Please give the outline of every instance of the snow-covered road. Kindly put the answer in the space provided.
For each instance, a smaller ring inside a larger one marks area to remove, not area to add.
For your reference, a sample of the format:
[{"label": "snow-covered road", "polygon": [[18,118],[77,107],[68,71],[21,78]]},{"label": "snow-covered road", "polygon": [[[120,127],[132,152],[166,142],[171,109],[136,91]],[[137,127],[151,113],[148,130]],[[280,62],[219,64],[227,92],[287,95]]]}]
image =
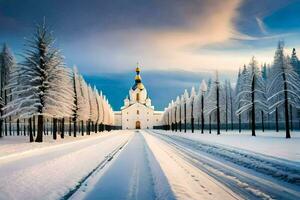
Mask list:
[{"label": "snow-covered road", "polygon": [[109,154],[128,142],[132,136],[132,132],[121,132],[123,133],[117,132],[84,139],[74,142],[64,143],[57,145],[47,146],[43,148],[39,148],[25,153],[19,152],[0,159],[0,199],[6,200],[11,199],[59,199],[67,193],[77,187],[78,183],[91,171],[107,158]]},{"label": "snow-covered road", "polygon": [[248,199],[300,199],[300,163],[289,161],[278,158],[267,156],[261,154],[239,149],[232,148],[207,142],[192,140],[180,136],[180,134],[176,135],[165,134],[163,131],[147,131],[153,136],[163,141],[174,149],[183,159],[204,172],[205,172],[218,181],[229,188],[241,197]]},{"label": "snow-covered road", "polygon": [[67,199],[78,200],[85,199],[89,200],[98,199],[187,199],[191,200],[206,199],[300,199],[300,167],[299,163],[246,150],[197,139],[184,137],[184,134],[172,134],[162,131],[153,130],[149,131],[139,130],[141,131],[115,131],[92,136],[73,141],[41,145],[31,148],[14,145],[14,151],[4,146],[5,152],[13,152],[6,156],[0,154],[0,199]]},{"label": "snow-covered road", "polygon": [[[156,162],[141,133],[136,132],[132,140],[128,143],[124,149],[99,180],[89,186],[90,181],[82,188],[86,190],[86,195],[82,194],[84,192],[79,191],[81,195],[74,195],[73,199],[85,199],[89,200],[100,199],[108,199],[112,200],[127,199],[141,199],[145,200],[160,199],[174,199],[168,183],[161,170],[155,163]],[[158,184],[163,188],[157,188]],[[100,170],[99,173],[103,173]]]}]

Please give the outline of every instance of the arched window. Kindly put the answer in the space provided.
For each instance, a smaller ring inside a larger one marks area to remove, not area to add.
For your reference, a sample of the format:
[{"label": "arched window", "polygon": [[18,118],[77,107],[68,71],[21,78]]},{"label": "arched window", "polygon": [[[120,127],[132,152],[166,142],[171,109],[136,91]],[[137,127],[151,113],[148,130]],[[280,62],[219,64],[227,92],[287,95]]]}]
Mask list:
[{"label": "arched window", "polygon": [[140,94],[138,92],[136,95],[136,101],[140,101]]},{"label": "arched window", "polygon": [[139,115],[139,110],[137,110],[137,115]]}]

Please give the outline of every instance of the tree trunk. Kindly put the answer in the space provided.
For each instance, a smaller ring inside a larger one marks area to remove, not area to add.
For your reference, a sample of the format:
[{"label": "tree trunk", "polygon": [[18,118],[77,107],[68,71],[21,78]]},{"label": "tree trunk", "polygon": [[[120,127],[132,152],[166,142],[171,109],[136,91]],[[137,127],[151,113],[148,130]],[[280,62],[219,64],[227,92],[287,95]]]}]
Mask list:
[{"label": "tree trunk", "polygon": [[47,117],[46,122],[46,134],[49,135],[49,121]]},{"label": "tree trunk", "polygon": [[3,119],[1,118],[2,116],[1,114],[0,121],[0,138],[3,137]]},{"label": "tree trunk", "polygon": [[26,119],[24,119],[23,130],[23,135],[26,136]]},{"label": "tree trunk", "polygon": [[71,125],[72,118],[70,116],[69,121],[69,127],[68,132],[69,130],[69,136],[73,135],[72,134],[72,123]]},{"label": "tree trunk", "polygon": [[193,111],[194,113],[193,108],[193,103],[192,101],[191,110],[191,125],[192,133],[194,133],[194,120]]},{"label": "tree trunk", "polygon": [[33,135],[36,136],[36,129],[35,116],[33,116]]},{"label": "tree trunk", "polygon": [[55,118],[53,118],[53,139],[56,140],[57,138],[57,119]]},{"label": "tree trunk", "polygon": [[11,117],[9,117],[9,135],[12,136],[13,134],[12,130]]},{"label": "tree trunk", "polygon": [[186,102],[184,105],[184,132],[188,131],[187,130],[187,126],[186,113]]},{"label": "tree trunk", "polygon": [[33,132],[32,127],[32,118],[30,118],[28,119],[29,129],[28,127],[29,131],[28,129],[29,132],[30,142],[34,142]]},{"label": "tree trunk", "polygon": [[64,139],[64,133],[65,131],[64,132],[65,126],[64,120],[65,121],[63,117],[61,120],[61,138]]},{"label": "tree trunk", "polygon": [[251,93],[252,99],[252,110],[251,114],[252,120],[251,119],[252,123],[251,127],[252,131],[252,136],[256,136],[255,131],[256,127],[254,126],[256,126],[255,117],[255,77],[253,77],[252,84],[251,92],[253,93]]},{"label": "tree trunk", "polygon": [[[232,94],[231,96],[231,100],[230,98],[231,106],[230,110],[231,108],[231,130],[233,130],[233,107],[232,98]],[[231,88],[230,87],[230,89],[231,89]]]},{"label": "tree trunk", "polygon": [[209,114],[209,132],[211,135],[211,128],[212,130],[211,123],[211,114]]},{"label": "tree trunk", "polygon": [[204,131],[204,94],[202,94],[201,97],[201,132],[203,135]]},{"label": "tree trunk", "polygon": [[290,105],[290,128],[292,132],[293,130],[293,112],[292,105]]},{"label": "tree trunk", "polygon": [[77,127],[76,118],[75,121],[73,117],[73,119],[73,136],[76,137],[77,137]]},{"label": "tree trunk", "polygon": [[262,131],[264,132],[265,131],[264,118],[264,112],[262,110],[261,112],[262,126]]},{"label": "tree trunk", "polygon": [[239,133],[241,133],[241,114],[239,114]]},{"label": "tree trunk", "polygon": [[225,102],[226,100],[225,105],[225,129],[227,133],[228,130],[228,98],[227,89],[226,91],[226,95]]},{"label": "tree trunk", "polygon": [[81,129],[82,133],[82,136],[84,136],[84,123],[82,119],[81,123],[82,127],[82,131]]},{"label": "tree trunk", "polygon": [[279,132],[279,128],[278,119],[278,109],[276,106],[275,116],[276,120],[275,118],[276,122],[276,132]]},{"label": "tree trunk", "polygon": [[9,135],[8,134],[7,123],[7,118],[5,118],[4,122],[4,126],[5,136]]},{"label": "tree trunk", "polygon": [[21,135],[20,134],[20,130],[19,117],[17,120],[17,136]]},{"label": "tree trunk", "polygon": [[290,132],[289,121],[289,106],[288,99],[287,84],[286,80],[285,73],[283,73],[284,86],[284,90],[285,104],[285,124],[286,134],[286,138],[291,138]]},{"label": "tree trunk", "polygon": [[43,142],[43,115],[38,115],[38,123],[37,136],[35,141],[38,142]]},{"label": "tree trunk", "polygon": [[219,99],[219,86],[217,86],[217,92],[216,90],[217,95],[216,93],[217,99],[217,135],[221,134],[220,133],[220,107],[219,102],[220,104]]}]

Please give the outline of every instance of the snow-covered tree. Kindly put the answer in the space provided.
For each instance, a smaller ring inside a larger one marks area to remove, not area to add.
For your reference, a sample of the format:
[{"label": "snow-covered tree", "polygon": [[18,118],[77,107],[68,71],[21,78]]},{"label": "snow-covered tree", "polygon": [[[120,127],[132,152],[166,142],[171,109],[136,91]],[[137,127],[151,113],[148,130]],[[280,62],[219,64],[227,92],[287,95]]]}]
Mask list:
[{"label": "snow-covered tree", "polygon": [[178,95],[175,102],[176,106],[176,117],[175,115],[176,119],[176,123],[175,127],[176,131],[178,130],[180,121],[181,121],[181,111],[180,102],[180,98]]},{"label": "snow-covered tree", "polygon": [[182,103],[183,109],[182,108],[183,112],[183,118],[182,118],[184,121],[184,132],[186,132],[187,128],[187,101],[189,97],[189,95],[187,91],[188,90],[184,90],[183,99]]},{"label": "snow-covered tree", "polygon": [[[50,32],[44,23],[36,26],[36,31],[32,39],[28,41],[24,55],[24,60],[9,80],[9,89],[11,89],[11,95],[15,95],[18,97],[6,105],[4,109],[6,112],[5,116],[9,116],[16,115],[20,118],[30,118],[34,116],[38,116],[38,125],[36,142],[43,142],[43,132],[44,116],[53,117],[63,117],[71,115],[70,109],[74,102],[67,102],[71,95],[69,79],[70,75],[66,69],[65,69],[62,56],[60,55],[60,51],[53,47],[54,40]],[[20,84],[15,85],[17,79]]]},{"label": "snow-covered tree", "polygon": [[230,117],[231,130],[233,130],[234,113],[234,106],[233,104],[234,100],[233,89],[229,80],[228,79],[225,83],[225,87],[226,103],[225,102],[226,106],[226,129],[227,131],[228,121]]},{"label": "snow-covered tree", "polygon": [[287,58],[284,54],[284,44],[281,40],[278,44],[278,47],[275,53],[273,66],[271,71],[267,89],[268,97],[270,108],[269,108],[272,113],[277,107],[284,106],[286,136],[287,139],[291,137],[290,133],[289,116],[289,104],[296,108],[299,108],[300,103],[300,88],[299,84],[300,80],[298,74],[294,70],[292,66]]},{"label": "snow-covered tree", "polygon": [[293,67],[294,69],[294,71],[298,73],[298,76],[300,76],[300,62],[298,58],[296,53],[296,49],[294,48],[293,47],[292,54],[290,59],[290,63]]},{"label": "snow-covered tree", "polygon": [[249,112],[249,110],[251,114],[252,130],[252,136],[255,136],[256,122],[256,110],[260,110],[262,113],[262,117],[264,117],[264,114],[268,109],[265,86],[265,83],[263,78],[261,72],[258,67],[257,62],[253,56],[252,58],[247,69],[246,73],[243,74],[241,78],[242,79],[241,88],[240,92],[237,94],[238,100],[238,104],[242,106],[236,111],[238,115],[239,115],[245,112]]},{"label": "snow-covered tree", "polygon": [[172,99],[171,102],[171,128],[173,132],[175,130],[176,116],[176,106],[174,101]]},{"label": "snow-covered tree", "polygon": [[[11,100],[12,97],[9,99],[7,97],[10,92],[11,91],[7,89],[8,82],[12,73],[16,70],[17,67],[15,58],[13,54],[6,44],[4,44],[2,50],[2,52],[0,52],[0,118],[0,137],[2,137],[3,127],[2,129],[3,123],[3,121],[2,117],[3,113],[2,111],[2,107],[7,104],[7,102]],[[6,124],[5,122],[5,126],[6,136],[7,134],[7,129]],[[5,121],[6,123],[6,118]]]},{"label": "snow-covered tree", "polygon": [[190,93],[190,95],[187,100],[186,106],[187,114],[186,113],[187,117],[187,123],[190,123],[191,125],[191,129],[193,133],[194,131],[194,102],[196,95],[195,89],[193,86]]},{"label": "snow-covered tree", "polygon": [[215,113],[216,118],[217,130],[217,134],[220,134],[221,114],[220,115],[221,109],[224,113],[225,111],[225,101],[224,90],[222,90],[221,84],[220,84],[218,72],[216,72],[215,80],[212,82],[207,95],[205,99],[205,103],[204,110],[205,115],[209,118],[210,124],[212,115],[213,114]]}]

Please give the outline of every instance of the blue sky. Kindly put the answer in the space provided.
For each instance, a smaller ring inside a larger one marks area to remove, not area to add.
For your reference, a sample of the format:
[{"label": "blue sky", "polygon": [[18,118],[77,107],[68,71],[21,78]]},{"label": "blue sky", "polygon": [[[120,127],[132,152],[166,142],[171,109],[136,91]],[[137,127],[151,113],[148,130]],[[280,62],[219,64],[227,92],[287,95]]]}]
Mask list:
[{"label": "blue sky", "polygon": [[[177,0],[105,0],[74,0],[70,1],[50,0],[37,1],[33,0],[0,0],[0,43],[6,42],[17,55],[23,52],[24,37],[30,37],[35,23],[40,22],[45,17],[56,38],[56,45],[61,48],[68,66],[76,65],[88,81],[96,85],[105,92],[115,109],[119,109],[123,99],[127,94],[129,87],[133,82],[135,64],[138,60],[142,65],[144,81],[156,107],[162,109],[171,98],[175,98],[185,88],[189,88],[193,85],[198,85],[202,77],[207,78],[210,73],[217,69],[223,74],[233,79],[239,67],[248,62],[252,56],[256,56],[259,63],[272,62],[273,55],[278,40],[285,40],[288,54],[293,47],[298,48],[300,43],[300,0],[266,0],[262,1],[248,0],[191,0],[187,1]],[[158,81],[161,76],[163,80]]]}]

